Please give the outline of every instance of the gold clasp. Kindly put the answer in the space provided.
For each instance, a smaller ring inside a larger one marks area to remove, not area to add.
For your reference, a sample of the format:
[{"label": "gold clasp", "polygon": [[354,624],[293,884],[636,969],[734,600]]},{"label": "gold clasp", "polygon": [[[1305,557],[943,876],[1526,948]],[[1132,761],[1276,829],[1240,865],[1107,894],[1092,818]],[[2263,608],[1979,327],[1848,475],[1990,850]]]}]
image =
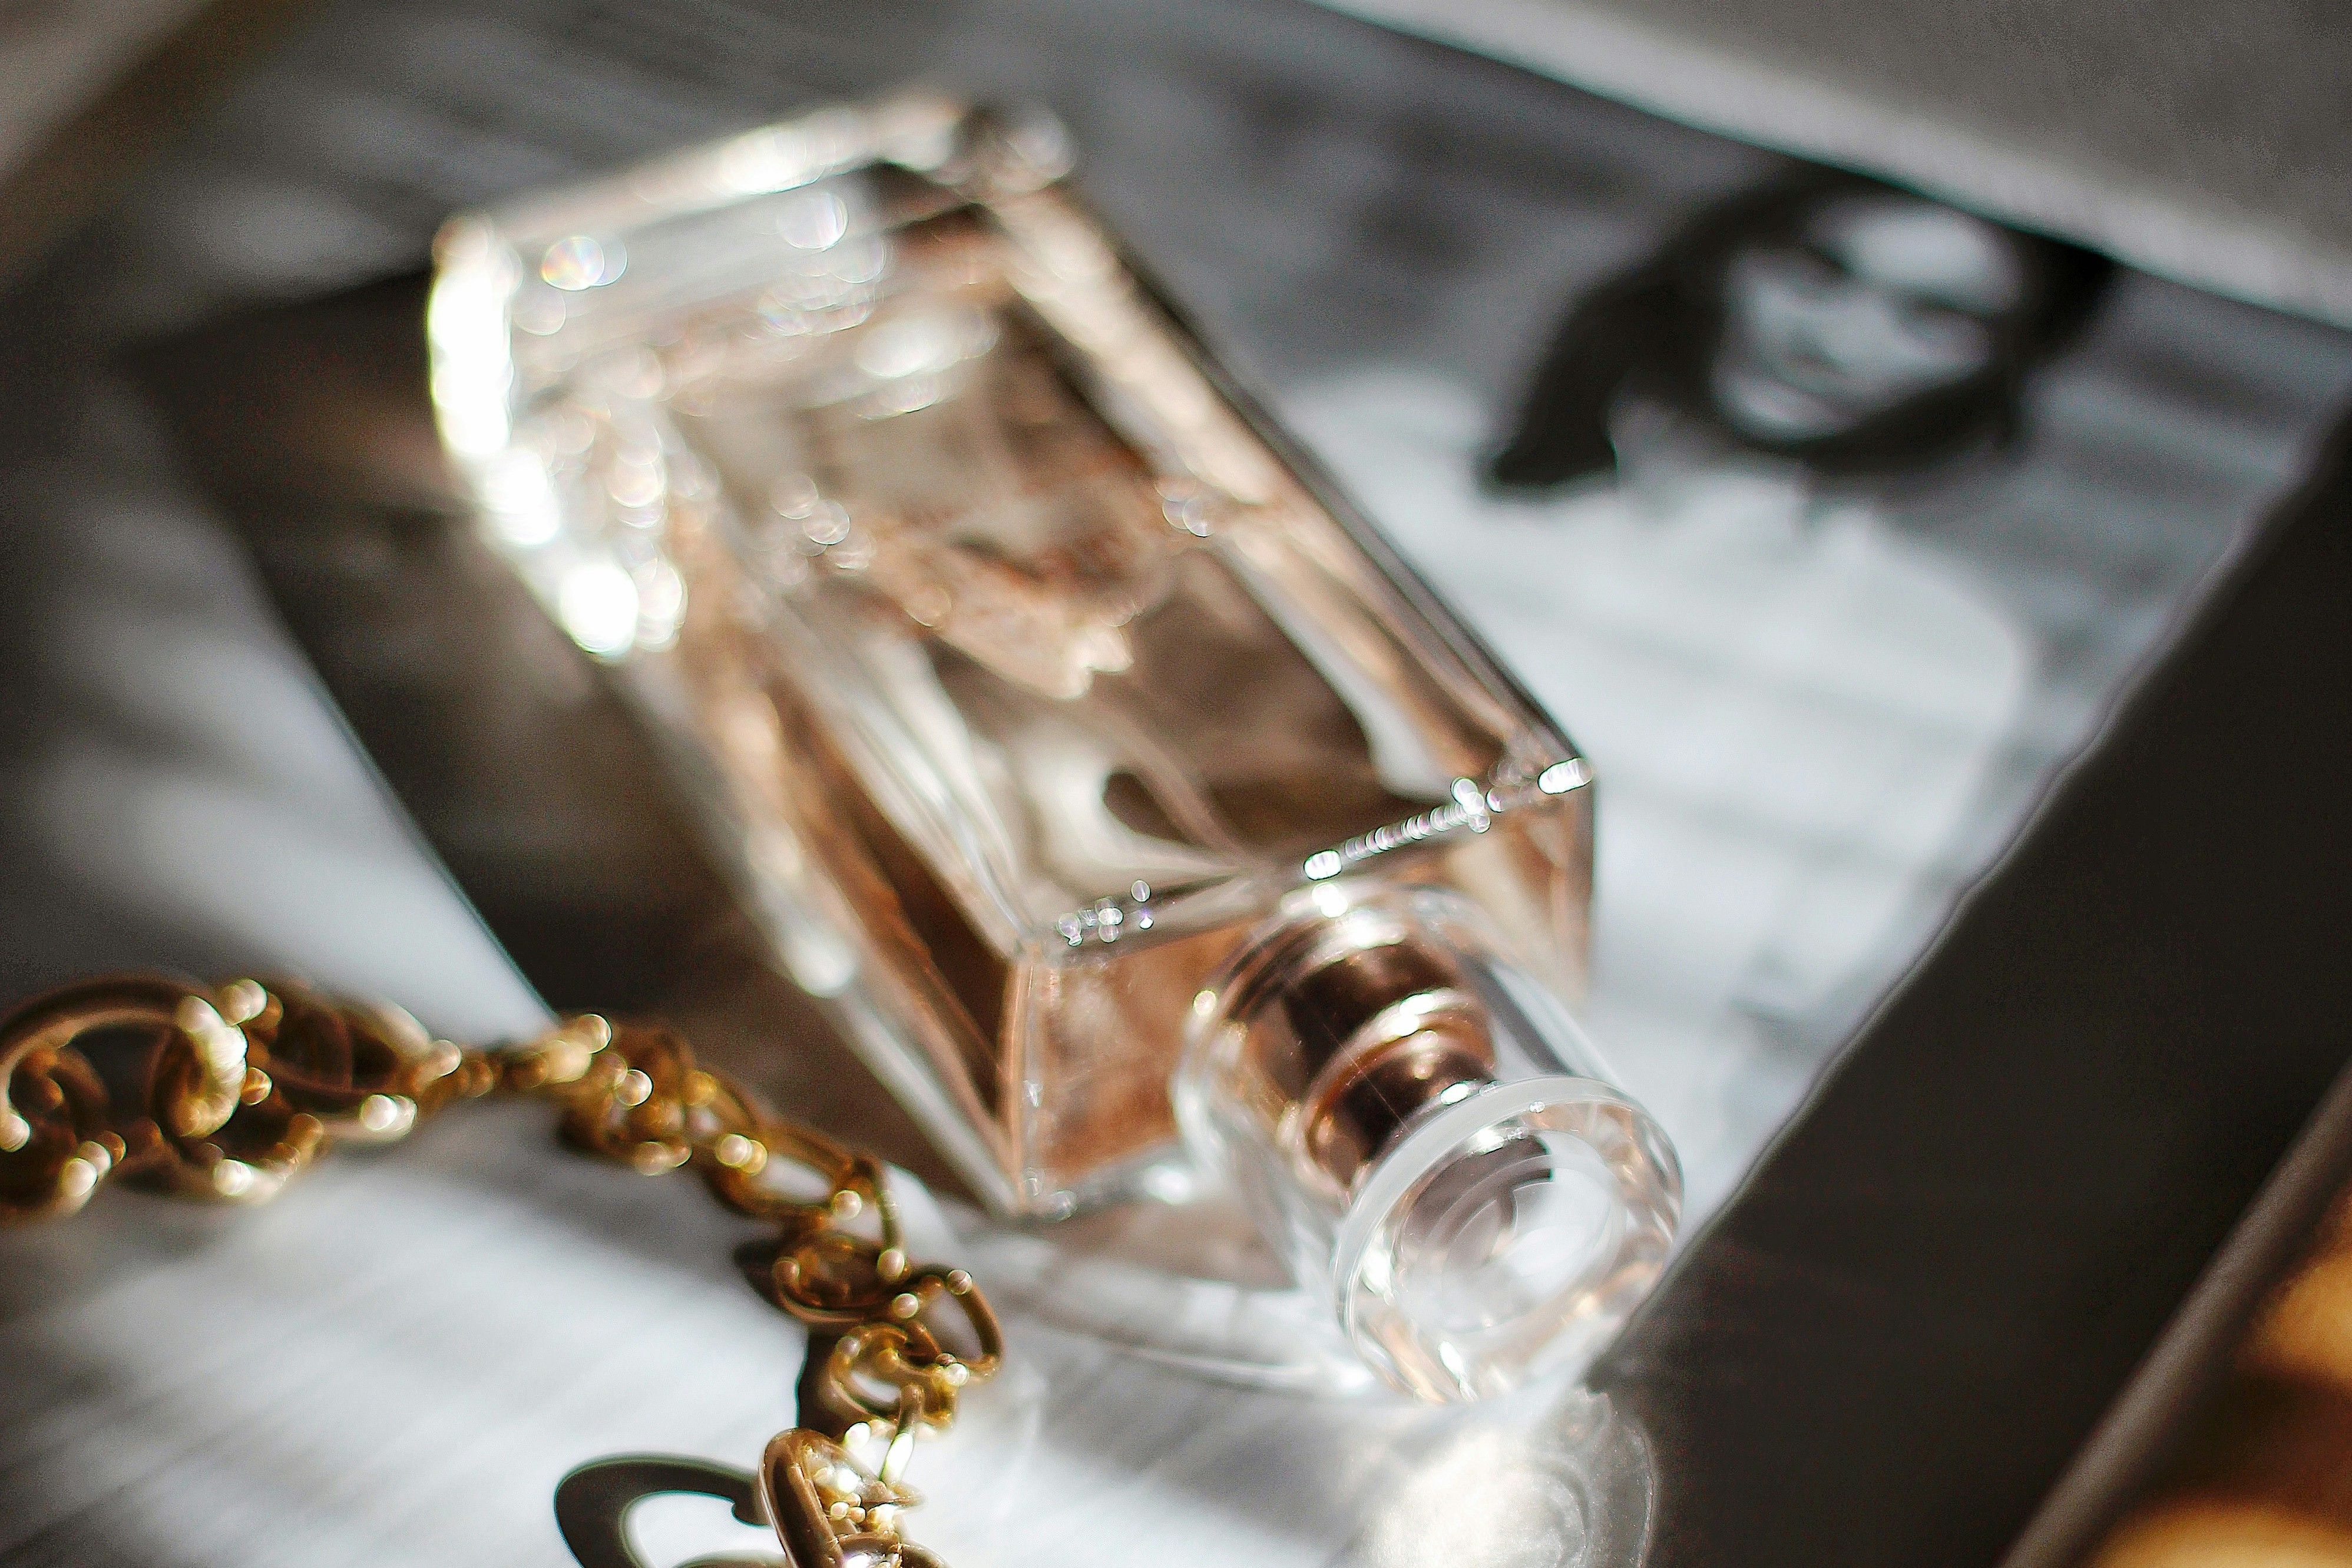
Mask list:
[{"label": "gold clasp", "polygon": [[918,1502],[916,1495],[861,1465],[842,1444],[807,1428],[793,1428],[772,1440],[762,1457],[760,1481],[762,1502],[793,1568],[945,1568],[936,1555],[900,1536],[898,1513]]}]

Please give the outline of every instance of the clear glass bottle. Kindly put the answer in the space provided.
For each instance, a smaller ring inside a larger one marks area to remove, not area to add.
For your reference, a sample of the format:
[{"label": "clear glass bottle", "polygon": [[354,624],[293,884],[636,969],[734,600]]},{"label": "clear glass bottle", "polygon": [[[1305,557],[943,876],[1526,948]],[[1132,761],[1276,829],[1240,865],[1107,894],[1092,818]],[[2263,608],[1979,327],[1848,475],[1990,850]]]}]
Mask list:
[{"label": "clear glass bottle", "polygon": [[486,532],[579,645],[614,666],[790,973],[817,997],[982,1197],[1005,1215],[1055,1217],[1116,1200],[1189,1194],[1202,1163],[1231,1176],[1300,1282],[1328,1290],[1358,1347],[1392,1381],[1436,1397],[1487,1393],[1584,1344],[1628,1307],[1661,1266],[1679,1197],[1675,1159],[1654,1122],[1604,1083],[1556,999],[1581,987],[1591,867],[1591,771],[1558,731],[1370,531],[1330,499],[1057,183],[1067,159],[1057,126],[910,97],[818,115],[448,226],[429,315],[435,395],[447,446],[479,497]]}]

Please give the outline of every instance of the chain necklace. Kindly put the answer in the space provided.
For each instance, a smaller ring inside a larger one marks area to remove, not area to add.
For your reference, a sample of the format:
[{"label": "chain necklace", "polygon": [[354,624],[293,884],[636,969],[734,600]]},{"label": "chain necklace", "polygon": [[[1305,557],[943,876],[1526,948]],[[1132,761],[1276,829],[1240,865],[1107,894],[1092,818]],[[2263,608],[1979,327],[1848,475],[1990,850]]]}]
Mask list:
[{"label": "chain necklace", "polygon": [[[502,1092],[554,1101],[567,1142],[648,1175],[691,1168],[721,1205],[774,1229],[756,1278],[763,1296],[807,1326],[810,1339],[798,1426],[770,1441],[757,1473],[755,1504],[797,1568],[942,1568],[937,1557],[899,1535],[901,1512],[918,1500],[901,1479],[918,1431],[949,1426],[964,1386],[992,1375],[1002,1361],[1001,1330],[986,1300],[964,1270],[910,1262],[878,1161],[778,1118],[740,1085],[697,1065],[686,1042],[669,1030],[576,1016],[524,1044],[483,1051],[436,1039],[399,1008],[328,997],[299,984],[237,980],[212,990],[152,975],[89,980],[38,998],[0,1024],[0,1224],[69,1215],[111,1177],[131,1175],[184,1194],[228,1202],[264,1201],[334,1142],[390,1142],[446,1105]],[[136,1033],[149,1038],[134,1103],[121,1105],[81,1047],[99,1037]]]}]

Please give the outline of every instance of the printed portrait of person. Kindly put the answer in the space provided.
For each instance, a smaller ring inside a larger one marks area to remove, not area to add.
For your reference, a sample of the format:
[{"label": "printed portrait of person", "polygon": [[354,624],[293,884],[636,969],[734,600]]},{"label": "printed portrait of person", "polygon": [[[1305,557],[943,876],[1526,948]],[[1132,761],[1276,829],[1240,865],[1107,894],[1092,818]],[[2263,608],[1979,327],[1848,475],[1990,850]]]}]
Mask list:
[{"label": "printed portrait of person", "polygon": [[2106,258],[2075,246],[2022,232],[1857,176],[1814,169],[1710,207],[1629,273],[1581,296],[1569,307],[1486,477],[1504,490],[1539,491],[1657,459],[1740,454],[1780,459],[1826,478],[1915,475],[1960,457],[1998,451],[2014,437],[2022,379],[2074,338],[2113,271]]},{"label": "printed portrait of person", "polygon": [[1809,170],[1721,198],[1621,275],[1585,288],[1538,344],[1525,395],[1504,415],[1469,388],[1413,364],[1372,368],[1313,387],[1291,410],[1386,528],[1594,759],[1601,781],[1593,1028],[1676,1133],[1700,1207],[1721,1194],[1860,1006],[1937,919],[1958,852],[2018,802],[1989,794],[2042,700],[2043,646],[2029,613],[1933,520],[1982,509],[2036,441],[2029,381],[2084,333],[2110,273],[2100,258],[1856,177]]}]

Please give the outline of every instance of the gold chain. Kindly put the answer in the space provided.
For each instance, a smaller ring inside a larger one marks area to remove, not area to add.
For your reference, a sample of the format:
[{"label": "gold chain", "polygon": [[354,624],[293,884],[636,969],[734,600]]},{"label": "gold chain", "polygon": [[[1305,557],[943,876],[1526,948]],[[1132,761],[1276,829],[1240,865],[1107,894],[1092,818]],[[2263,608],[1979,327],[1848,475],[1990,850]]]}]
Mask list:
[{"label": "gold chain", "polygon": [[[334,1141],[390,1142],[446,1104],[503,1091],[555,1101],[567,1141],[651,1175],[690,1167],[727,1208],[775,1228],[759,1279],[764,1296],[809,1327],[801,1421],[768,1444],[757,1479],[761,1502],[793,1563],[805,1568],[839,1568],[845,1562],[940,1568],[937,1557],[899,1536],[899,1513],[918,1500],[900,1479],[916,1432],[950,1424],[965,1384],[991,1376],[1002,1361],[1002,1332],[986,1300],[963,1270],[910,1262],[878,1161],[778,1119],[739,1084],[697,1065],[686,1042],[664,1027],[614,1026],[594,1014],[567,1019],[525,1045],[484,1051],[435,1039],[399,1008],[330,998],[298,984],[238,980],[211,990],[159,977],[130,976],[89,981],[37,998],[0,1025],[0,1224],[71,1215],[110,1176],[131,1175],[182,1193],[237,1203],[265,1200]],[[140,1036],[146,1052],[136,1107],[119,1107],[81,1045],[100,1036]],[[869,1467],[852,1450],[877,1442],[883,1458]]]}]

